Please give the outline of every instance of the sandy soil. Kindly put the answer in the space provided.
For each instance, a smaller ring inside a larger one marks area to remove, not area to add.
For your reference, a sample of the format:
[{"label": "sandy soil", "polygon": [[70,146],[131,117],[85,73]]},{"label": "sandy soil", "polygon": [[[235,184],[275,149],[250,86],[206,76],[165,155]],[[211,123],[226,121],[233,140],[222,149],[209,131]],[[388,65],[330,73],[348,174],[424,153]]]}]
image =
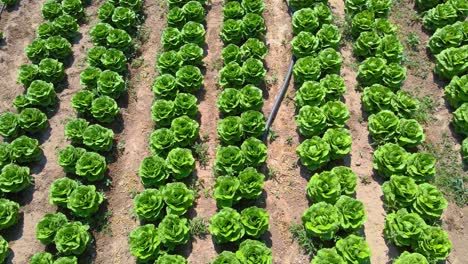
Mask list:
[{"label": "sandy soil", "polygon": [[[95,263],[135,263],[128,250],[127,237],[129,232],[139,224],[132,215],[132,194],[142,190],[136,171],[142,159],[149,154],[147,144],[153,123],[150,118],[150,110],[152,99],[151,85],[155,75],[153,67],[160,48],[160,34],[165,25],[165,7],[162,1],[146,1],[145,11],[148,16],[144,24],[149,33],[149,39],[140,48],[143,65],[131,70],[129,94],[123,108],[121,122],[114,127],[117,133],[117,144],[116,159],[109,167],[112,184],[106,189],[108,221],[104,231],[93,233],[95,240],[95,250],[89,252]],[[269,143],[267,165],[272,173],[265,185],[266,208],[271,215],[270,234],[266,239],[273,249],[274,263],[283,264],[309,263],[309,259],[292,240],[288,229],[291,223],[298,223],[302,214],[308,203],[305,193],[305,186],[310,175],[298,167],[295,149],[299,143],[294,121],[294,90],[291,84],[272,128],[279,138]],[[64,138],[63,129],[66,120],[76,115],[69,104],[71,96],[80,89],[79,74],[84,67],[85,49],[91,45],[88,35],[90,27],[96,20],[96,9],[103,1],[96,1],[86,9],[90,20],[80,28],[81,35],[73,47],[75,60],[66,71],[69,85],[59,96],[61,103],[56,114],[50,120],[51,128],[42,137],[45,157],[39,166],[34,168],[35,185],[21,200],[24,219],[11,231],[1,233],[7,238],[14,253],[13,263],[26,263],[29,256],[45,248],[35,239],[34,230],[36,224],[45,213],[55,211],[54,207],[48,204],[48,189],[53,180],[63,176],[63,172],[56,162],[56,152],[67,144]],[[357,197],[364,202],[369,217],[365,227],[366,238],[373,252],[372,263],[385,263],[398,254],[395,249],[386,245],[382,235],[385,213],[382,205],[379,179],[374,179],[371,167],[372,149],[368,141],[367,124],[362,116],[360,93],[354,89],[356,82],[350,46],[343,46],[341,51],[345,59],[342,75],[345,79],[348,88],[345,98],[352,116],[348,124],[353,137],[352,154],[345,161],[361,178],[358,184]],[[206,25],[207,33],[205,86],[199,97],[199,106],[201,127],[199,135],[209,135],[209,165],[204,168],[197,165],[196,177],[201,191],[190,217],[211,217],[216,211],[215,199],[203,192],[211,192],[214,182],[212,171],[216,145],[216,127],[218,115],[215,103],[219,91],[216,84],[221,61],[219,56],[223,45],[218,36],[222,22],[222,0],[213,0],[207,10]],[[0,28],[5,33],[7,41],[0,46],[0,112],[11,108],[11,103],[15,96],[22,92],[22,87],[16,83],[17,68],[27,61],[23,48],[34,39],[34,29],[42,20],[39,10],[43,1],[21,0],[18,8],[2,14]],[[268,28],[266,38],[270,50],[265,60],[268,68],[264,114],[270,112],[287,70],[290,57],[291,26],[285,3],[281,0],[265,0],[266,8],[264,15]],[[429,70],[427,78],[422,78],[419,72],[410,70],[404,89],[419,89],[422,95],[432,95],[439,102],[434,121],[428,123],[426,132],[430,142],[440,143],[442,134],[447,134],[458,149],[460,144],[453,138],[448,126],[450,114],[444,103],[441,90]],[[468,252],[464,249],[468,243],[466,215],[468,211],[451,204],[444,215],[444,222],[455,247],[449,259],[450,263],[461,263],[468,258]],[[207,264],[217,253],[210,236],[203,239],[195,239],[181,252],[194,264]],[[418,24],[407,24],[395,17],[405,33],[409,30],[418,34],[423,44],[428,38]],[[331,5],[336,16],[343,17],[343,1],[332,0]],[[422,50],[419,56],[421,65],[430,59]],[[409,0],[404,1],[410,9]],[[291,137],[291,145],[286,141]]]},{"label": "sandy soil", "polygon": [[[216,104],[217,96],[219,92],[217,82],[218,71],[221,64],[221,51],[223,44],[219,38],[219,34],[223,20],[221,15],[222,11],[222,0],[214,0],[209,3],[206,10],[205,24],[206,34],[205,56],[204,61],[205,70],[204,85],[198,96],[199,104],[200,137],[206,135],[210,139],[205,143],[209,146],[208,153],[209,160],[206,167],[201,167],[197,161],[197,164],[195,176],[201,189],[192,212],[189,212],[191,218],[196,217],[200,217],[208,219],[216,213],[216,203],[212,196],[215,179],[213,175],[213,165],[215,157],[216,149],[218,145],[216,128],[219,118],[219,113]],[[214,243],[209,235],[204,238],[194,238],[190,243],[187,248],[189,254],[188,259],[191,263],[209,263],[217,254]]]}]

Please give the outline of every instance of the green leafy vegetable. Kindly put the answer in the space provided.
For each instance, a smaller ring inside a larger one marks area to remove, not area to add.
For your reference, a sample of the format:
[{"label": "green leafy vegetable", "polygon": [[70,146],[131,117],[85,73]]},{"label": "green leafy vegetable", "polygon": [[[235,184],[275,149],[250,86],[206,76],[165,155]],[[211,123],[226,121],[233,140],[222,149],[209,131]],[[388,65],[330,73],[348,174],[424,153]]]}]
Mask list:
[{"label": "green leafy vegetable", "polygon": [[192,205],[195,199],[195,195],[193,191],[187,188],[185,184],[181,182],[176,182],[172,183],[168,183],[162,190],[163,198],[167,206],[166,209],[167,213],[181,216],[185,214]]},{"label": "green leafy vegetable", "polygon": [[367,243],[363,237],[357,236],[352,234],[344,238],[341,239],[336,242],[336,249],[337,251],[347,263],[359,263],[361,264],[370,263],[370,259],[371,253],[370,249]]},{"label": "green leafy vegetable", "polygon": [[158,229],[152,224],[145,224],[147,225],[140,226],[135,229],[130,233],[129,238],[130,251],[132,255],[136,257],[142,261],[148,261],[153,260],[157,258],[160,252],[162,244]]},{"label": "green leafy vegetable", "polygon": [[109,129],[97,124],[93,124],[88,126],[83,133],[83,144],[87,147],[95,151],[110,151],[113,145],[114,135],[113,130]]},{"label": "green leafy vegetable", "polygon": [[75,189],[79,186],[78,182],[69,178],[65,177],[64,178],[60,178],[52,182],[49,192],[49,203],[54,205],[66,207],[66,206],[68,202],[68,198]]},{"label": "green leafy vegetable", "polygon": [[307,185],[306,189],[308,197],[315,203],[321,202],[334,203],[337,201],[341,194],[341,189],[340,180],[339,176],[329,171],[322,171],[324,172],[314,174],[310,179]]},{"label": "green leafy vegetable", "polygon": [[313,171],[323,166],[330,160],[330,156],[331,150],[330,145],[324,140],[316,136],[305,140],[297,147],[296,152],[300,158],[302,164],[310,170]]},{"label": "green leafy vegetable", "polygon": [[104,195],[100,192],[96,191],[96,187],[93,185],[80,185],[74,189],[68,198],[67,207],[69,209],[73,212],[73,214],[77,216],[86,218],[91,216],[98,211],[100,206],[104,200]]},{"label": "green leafy vegetable", "polygon": [[80,222],[72,222],[64,225],[60,227],[57,232],[54,239],[55,244],[58,252],[65,255],[79,255],[83,253],[91,242],[91,237],[88,230],[90,226],[84,225]]},{"label": "green leafy vegetable", "polygon": [[240,263],[244,263],[253,264],[253,263],[260,264],[272,264],[272,251],[263,243],[259,241],[247,239],[240,244],[239,249],[236,253],[236,256]]},{"label": "green leafy vegetable", "polygon": [[19,216],[19,204],[13,201],[7,199],[1,198],[0,199],[0,230],[8,228],[14,225],[18,222]]},{"label": "green leafy vegetable", "polygon": [[162,243],[166,247],[170,250],[173,250],[176,246],[186,244],[190,237],[190,232],[187,218],[182,218],[176,215],[168,214],[162,220],[158,225],[158,229]]},{"label": "green leafy vegetable", "polygon": [[105,158],[97,153],[93,152],[86,152],[80,157],[76,163],[76,173],[77,175],[85,178],[89,181],[97,181],[103,179],[105,173],[107,169]]},{"label": "green leafy vegetable", "polygon": [[302,221],[306,230],[307,234],[313,237],[317,237],[323,240],[329,240],[333,239],[340,226],[340,215],[337,208],[334,206],[325,202],[319,202],[315,203],[307,209],[305,211],[302,216]]},{"label": "green leafy vegetable", "polygon": [[244,236],[245,232],[244,226],[241,221],[241,216],[236,210],[229,208],[224,208],[210,218],[209,230],[211,234],[217,243],[221,243],[234,242],[238,241]]},{"label": "green leafy vegetable", "polygon": [[36,227],[36,238],[42,243],[47,245],[53,242],[56,234],[59,229],[64,225],[68,223],[67,217],[62,213],[49,213],[44,216],[38,223]]}]

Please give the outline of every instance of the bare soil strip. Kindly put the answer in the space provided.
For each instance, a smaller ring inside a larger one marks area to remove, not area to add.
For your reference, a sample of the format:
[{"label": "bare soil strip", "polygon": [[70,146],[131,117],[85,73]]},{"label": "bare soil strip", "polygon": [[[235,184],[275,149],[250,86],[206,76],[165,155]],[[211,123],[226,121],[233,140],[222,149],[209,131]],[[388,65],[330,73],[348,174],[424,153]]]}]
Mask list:
[{"label": "bare soil strip", "polygon": [[22,64],[28,63],[28,60],[24,52],[24,48],[31,43],[35,36],[35,28],[43,21],[40,9],[43,1],[29,0],[22,0],[19,4],[18,9],[10,11],[4,10],[1,16],[0,25],[0,29],[4,34],[4,39],[0,44],[0,93],[1,97],[0,104],[0,111],[4,111],[13,109],[12,103],[15,97],[23,92],[22,86],[16,83],[17,77],[17,71]]},{"label": "bare soil strip", "polygon": [[[286,97],[281,106],[272,128],[272,133],[277,135],[277,140],[269,140],[267,165],[270,173],[269,178],[264,187],[266,194],[266,209],[270,215],[270,230],[271,236],[267,242],[271,244],[273,255],[274,263],[309,263],[309,257],[302,252],[296,242],[293,242],[290,236],[289,227],[292,223],[298,223],[304,210],[308,207],[308,203],[305,190],[307,179],[303,177],[297,163],[298,159],[294,151],[299,143],[298,135],[295,131],[296,125],[294,120],[295,108],[292,99],[294,94],[293,81],[291,81]],[[287,71],[291,59],[290,44],[292,37],[292,26],[286,3],[281,0],[265,0],[266,9],[264,16],[267,27],[266,41],[269,47],[269,51],[265,60],[268,68],[267,84],[268,92],[263,111],[267,117],[270,113]]]},{"label": "bare soil strip", "polygon": [[[209,160],[206,167],[201,167],[197,161],[196,174],[201,190],[194,206],[194,214],[190,215],[191,219],[196,216],[208,219],[216,213],[216,203],[212,195],[213,186],[215,181],[213,175],[213,164],[215,157],[217,142],[217,132],[216,128],[219,118],[218,109],[216,105],[217,96],[220,91],[218,88],[218,72],[222,66],[221,51],[223,44],[220,39],[219,34],[223,20],[222,13],[222,0],[212,0],[208,5],[206,17],[206,40],[204,64],[205,64],[204,86],[198,95],[200,120],[200,137],[207,135],[210,139],[205,143],[209,146],[208,153]],[[195,264],[200,263],[209,263],[217,254],[215,247],[210,235],[203,239],[197,238],[193,239],[189,256],[188,261]]]},{"label": "bare soil strip", "polygon": [[154,66],[156,61],[157,54],[160,48],[160,39],[162,30],[165,25],[165,1],[145,1],[144,11],[147,16],[142,26],[146,32],[148,38],[141,47],[139,51],[141,56],[134,59],[133,65],[130,69],[128,96],[128,106],[121,108],[123,130],[117,137],[118,147],[117,145],[118,156],[117,160],[109,166],[109,174],[112,181],[110,189],[106,194],[108,204],[107,208],[109,216],[107,226],[99,234],[95,234],[96,240],[96,258],[94,263],[135,263],[135,258],[129,253],[128,236],[131,231],[139,225],[138,220],[132,215],[133,203],[133,195],[143,190],[137,173],[141,160],[150,154],[148,146],[149,135],[153,127],[150,114],[153,95],[151,87],[155,74]]}]

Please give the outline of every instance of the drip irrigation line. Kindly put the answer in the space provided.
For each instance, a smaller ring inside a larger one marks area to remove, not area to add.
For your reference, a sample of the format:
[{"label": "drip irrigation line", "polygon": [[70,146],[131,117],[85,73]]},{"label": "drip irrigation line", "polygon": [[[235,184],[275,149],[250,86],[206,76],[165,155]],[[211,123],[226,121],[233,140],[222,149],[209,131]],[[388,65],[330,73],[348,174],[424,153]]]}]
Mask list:
[{"label": "drip irrigation line", "polygon": [[4,3],[1,7],[0,12],[0,19],[1,21],[1,17],[6,5]]},{"label": "drip irrigation line", "polygon": [[[263,142],[266,142],[270,129],[270,128],[274,121],[285,95],[290,82],[291,77],[295,59],[293,55],[292,54],[291,58],[287,73],[284,79],[283,83],[279,92],[276,98],[276,100],[267,120],[263,136],[262,137]],[[287,0],[283,1],[285,2],[288,8],[288,12],[292,19],[293,12]]]}]

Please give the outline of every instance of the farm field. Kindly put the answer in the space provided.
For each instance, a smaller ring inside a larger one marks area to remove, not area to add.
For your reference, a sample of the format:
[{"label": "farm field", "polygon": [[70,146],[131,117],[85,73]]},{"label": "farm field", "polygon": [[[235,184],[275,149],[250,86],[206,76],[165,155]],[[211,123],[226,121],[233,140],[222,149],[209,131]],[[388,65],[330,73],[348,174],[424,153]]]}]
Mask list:
[{"label": "farm field", "polygon": [[[468,256],[468,105],[467,8],[463,1],[422,1],[392,0],[351,1],[288,1],[281,0],[195,1],[167,0],[61,0],[21,0],[2,11],[0,21],[0,135],[0,189],[0,263],[247,263],[363,263],[466,263]],[[294,53],[296,65],[275,119],[261,143],[265,122],[274,108]],[[62,40],[62,50],[45,53],[30,48],[37,35],[47,48],[53,38]],[[58,3],[60,14],[43,17],[44,4]],[[31,87],[51,87],[54,96],[32,94]],[[411,119],[415,135],[401,136],[402,124]],[[20,113],[33,108],[39,120],[23,121]],[[452,15],[434,15],[429,10],[441,3]],[[459,37],[443,36],[445,27],[454,27]],[[14,146],[20,139],[29,144],[19,153]],[[9,124],[8,111],[19,120],[12,130]],[[57,27],[60,16],[65,26],[48,31],[43,23]],[[374,20],[390,22],[377,29]],[[41,68],[44,60],[51,65],[47,72]],[[38,235],[38,223],[43,223],[44,234]],[[302,17],[293,23],[290,12]],[[21,67],[24,72],[21,81],[17,78]],[[62,8],[67,1],[74,7]],[[7,174],[5,167],[16,172]]]}]

